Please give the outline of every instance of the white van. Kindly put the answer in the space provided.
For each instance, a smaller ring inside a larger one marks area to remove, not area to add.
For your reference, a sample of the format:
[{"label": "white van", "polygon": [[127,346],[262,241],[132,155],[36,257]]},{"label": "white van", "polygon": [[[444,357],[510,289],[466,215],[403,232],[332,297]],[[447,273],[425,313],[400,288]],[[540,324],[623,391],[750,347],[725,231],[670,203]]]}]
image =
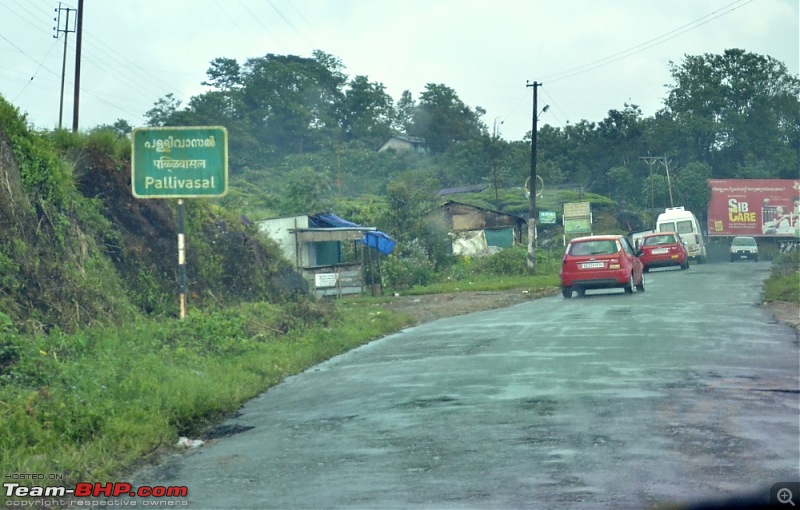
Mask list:
[{"label": "white van", "polygon": [[702,264],[706,259],[706,250],[702,233],[697,219],[693,213],[682,207],[665,208],[665,212],[658,216],[656,224],[656,230],[660,232],[677,232],[685,243],[688,254]]}]

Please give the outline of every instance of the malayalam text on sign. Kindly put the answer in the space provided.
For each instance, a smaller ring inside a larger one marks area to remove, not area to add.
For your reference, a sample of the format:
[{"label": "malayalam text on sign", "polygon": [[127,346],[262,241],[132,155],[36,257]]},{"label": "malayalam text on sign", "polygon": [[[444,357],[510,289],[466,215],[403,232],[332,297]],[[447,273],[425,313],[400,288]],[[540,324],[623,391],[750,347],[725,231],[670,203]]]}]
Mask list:
[{"label": "malayalam text on sign", "polygon": [[132,183],[133,195],[138,198],[173,198],[220,197],[226,195],[228,170],[227,131],[225,127],[167,127],[137,128],[132,133]]}]

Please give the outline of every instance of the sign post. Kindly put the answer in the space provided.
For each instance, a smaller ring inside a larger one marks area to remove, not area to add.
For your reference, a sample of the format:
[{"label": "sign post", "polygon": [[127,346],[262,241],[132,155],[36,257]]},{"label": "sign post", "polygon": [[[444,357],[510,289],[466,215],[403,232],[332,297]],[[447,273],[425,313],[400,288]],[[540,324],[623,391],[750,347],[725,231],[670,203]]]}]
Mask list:
[{"label": "sign post", "polygon": [[566,239],[568,235],[583,234],[591,234],[592,228],[592,223],[591,204],[588,202],[579,202],[575,203],[564,203],[562,220],[564,228],[564,245],[566,245]]},{"label": "sign post", "polygon": [[184,319],[186,312],[186,295],[187,291],[185,266],[184,199],[202,197],[210,198],[223,196],[227,193],[228,181],[228,160],[227,131],[224,126],[207,127],[155,127],[134,129],[132,135],[131,183],[134,197],[144,199],[178,198],[178,253],[180,318]]}]

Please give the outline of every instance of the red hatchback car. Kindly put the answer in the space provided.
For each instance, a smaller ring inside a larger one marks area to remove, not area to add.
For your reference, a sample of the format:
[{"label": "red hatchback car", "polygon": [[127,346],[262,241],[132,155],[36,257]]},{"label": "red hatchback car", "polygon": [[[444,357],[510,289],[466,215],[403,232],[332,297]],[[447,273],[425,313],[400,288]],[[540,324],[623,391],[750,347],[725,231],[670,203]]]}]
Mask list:
[{"label": "red hatchback car", "polygon": [[689,269],[689,258],[687,250],[680,237],[676,232],[657,232],[659,233],[648,234],[640,238],[639,251],[637,252],[644,268],[644,272],[648,272],[650,268],[661,267],[679,266],[682,270]]},{"label": "red hatchback car", "polygon": [[626,293],[632,293],[634,285],[639,292],[645,291],[642,264],[627,239],[620,235],[599,235],[578,238],[571,240],[566,249],[560,274],[562,293],[565,298],[571,298],[574,290],[582,297],[588,289],[623,288]]}]

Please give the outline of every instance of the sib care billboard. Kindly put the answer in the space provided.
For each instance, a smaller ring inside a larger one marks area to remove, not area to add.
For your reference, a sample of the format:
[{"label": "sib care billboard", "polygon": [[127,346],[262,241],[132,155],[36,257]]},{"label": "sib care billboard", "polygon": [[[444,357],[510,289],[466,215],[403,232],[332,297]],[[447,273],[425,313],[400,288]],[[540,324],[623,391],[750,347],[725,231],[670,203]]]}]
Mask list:
[{"label": "sib care billboard", "polygon": [[708,236],[761,236],[800,237],[800,180],[782,179],[709,179],[709,185],[711,193],[708,209]]}]

